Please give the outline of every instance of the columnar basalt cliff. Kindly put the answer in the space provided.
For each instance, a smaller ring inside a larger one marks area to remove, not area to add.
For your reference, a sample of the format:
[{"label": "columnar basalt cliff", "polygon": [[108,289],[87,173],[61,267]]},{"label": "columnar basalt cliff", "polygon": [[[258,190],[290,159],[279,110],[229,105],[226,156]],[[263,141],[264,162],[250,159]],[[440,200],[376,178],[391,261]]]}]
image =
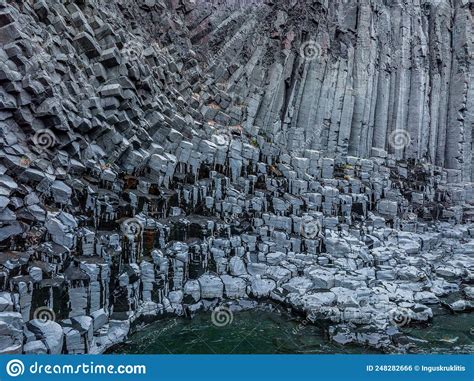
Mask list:
[{"label": "columnar basalt cliff", "polygon": [[89,0],[60,2],[49,0],[0,0],[0,353],[99,353],[124,340],[135,321],[170,314],[187,315],[224,305],[232,311],[252,306],[252,301],[268,300],[327,324],[328,336],[338,342],[367,344],[388,351],[407,351],[415,344],[404,338],[400,326],[430,321],[438,307],[457,313],[471,313],[474,308],[474,173],[473,140],[474,119],[473,2],[466,0],[224,0]]}]

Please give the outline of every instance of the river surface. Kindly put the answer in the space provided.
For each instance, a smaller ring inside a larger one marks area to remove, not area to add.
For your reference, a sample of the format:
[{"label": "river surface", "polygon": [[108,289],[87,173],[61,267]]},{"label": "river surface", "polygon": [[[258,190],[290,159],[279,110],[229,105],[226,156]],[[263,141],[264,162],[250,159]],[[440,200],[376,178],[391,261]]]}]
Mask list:
[{"label": "river surface", "polygon": [[[304,353],[308,354],[339,353],[378,353],[378,351],[363,346],[351,345],[344,346],[330,341],[320,327],[302,324],[290,315],[266,311],[254,310],[234,313],[232,321],[221,328],[212,323],[211,313],[199,313],[193,319],[173,318],[157,321],[145,327],[138,328],[136,333],[132,334],[127,342],[113,348],[109,353],[124,354],[275,354],[289,354]],[[421,327],[409,327],[401,329],[416,346],[415,353],[474,353],[474,314],[451,314],[447,312],[435,317],[429,326]]]}]

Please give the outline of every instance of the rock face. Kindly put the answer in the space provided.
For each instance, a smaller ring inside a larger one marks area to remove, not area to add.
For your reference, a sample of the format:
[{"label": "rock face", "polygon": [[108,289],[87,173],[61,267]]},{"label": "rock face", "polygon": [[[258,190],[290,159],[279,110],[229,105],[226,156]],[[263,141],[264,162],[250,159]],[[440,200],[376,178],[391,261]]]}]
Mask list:
[{"label": "rock face", "polygon": [[473,2],[463,1],[286,1],[99,0],[79,1],[0,1],[0,353],[99,353],[125,338],[134,320],[168,313],[181,315],[212,308],[226,300],[269,299],[331,324],[329,334],[335,341],[364,343],[380,347],[394,346],[395,327],[433,318],[432,305],[442,305],[459,314],[473,311],[474,224],[473,93]]}]

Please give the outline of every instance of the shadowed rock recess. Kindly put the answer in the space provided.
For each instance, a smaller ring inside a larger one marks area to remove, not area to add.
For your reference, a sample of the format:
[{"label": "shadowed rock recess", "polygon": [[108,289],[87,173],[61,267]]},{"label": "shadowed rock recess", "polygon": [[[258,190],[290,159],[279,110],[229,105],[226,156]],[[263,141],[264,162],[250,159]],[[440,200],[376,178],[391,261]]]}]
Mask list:
[{"label": "shadowed rock recess", "polygon": [[271,301],[324,325],[330,341],[371,345],[386,351],[406,351],[411,348],[400,327],[429,322],[440,308],[470,314],[474,308],[474,127],[473,0],[294,0],[278,1],[122,0],[106,1],[0,0],[0,353],[99,353],[124,340],[135,321],[174,314],[191,316],[200,310],[227,309],[227,313],[251,306],[254,301]]}]

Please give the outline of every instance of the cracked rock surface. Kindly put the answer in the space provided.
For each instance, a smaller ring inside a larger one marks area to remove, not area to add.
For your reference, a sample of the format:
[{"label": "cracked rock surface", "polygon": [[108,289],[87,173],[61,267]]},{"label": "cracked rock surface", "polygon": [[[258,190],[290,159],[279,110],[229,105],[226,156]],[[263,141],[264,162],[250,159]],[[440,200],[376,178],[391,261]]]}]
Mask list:
[{"label": "cracked rock surface", "polygon": [[430,321],[439,306],[460,314],[474,312],[474,161],[473,2],[468,0],[230,1],[154,0],[0,1],[0,353],[99,353],[124,340],[136,320],[173,314],[190,316],[226,303],[238,309],[255,305],[248,300],[268,300],[328,324],[329,338],[341,343],[360,343],[391,351],[404,351],[399,327]]}]

